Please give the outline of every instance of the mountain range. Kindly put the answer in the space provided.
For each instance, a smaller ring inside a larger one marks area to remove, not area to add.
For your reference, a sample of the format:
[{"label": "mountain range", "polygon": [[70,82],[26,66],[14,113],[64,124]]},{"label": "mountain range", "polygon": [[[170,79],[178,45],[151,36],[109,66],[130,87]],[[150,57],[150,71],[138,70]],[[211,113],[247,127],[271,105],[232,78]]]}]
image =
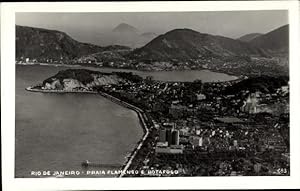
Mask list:
[{"label": "mountain range", "polygon": [[76,57],[93,53],[98,52],[103,50],[103,47],[91,44],[79,42],[73,39],[65,33],[63,32],[52,30],[37,28],[20,26],[16,26],[16,58],[23,58],[28,57],[32,59],[34,58],[39,59],[45,58],[46,59],[60,60],[62,57],[66,60],[72,59]]},{"label": "mountain range", "polygon": [[48,60],[50,59],[58,61],[61,60],[67,61],[82,56],[104,51],[113,50],[126,49],[130,49],[127,47],[118,45],[116,46],[110,46],[104,47],[88,43],[79,42],[75,40],[65,33],[60,31],[38,28],[22,26],[16,26],[16,56],[17,60],[24,58],[36,59],[42,61]]},{"label": "mountain range", "polygon": [[[132,41],[131,37],[134,38],[138,36],[150,41],[145,43],[142,47],[131,50],[131,48],[121,43],[119,45],[101,46],[76,41],[64,32],[23,26],[16,26],[16,60],[21,60],[25,58],[36,59],[41,62],[50,59],[61,61],[61,60],[71,62],[75,60],[87,60],[92,59],[96,62],[99,61],[103,62],[107,61],[111,62],[115,61],[130,62],[150,61],[165,61],[167,62],[176,60],[181,62],[184,61],[195,61],[199,60],[203,63],[218,62],[220,64],[214,67],[220,69],[223,63],[227,63],[235,65],[240,61],[250,63],[250,58],[259,58],[270,59],[277,56],[288,58],[288,46],[289,42],[288,33],[288,24],[265,34],[249,34],[237,39],[233,39],[225,37],[202,33],[189,29],[175,29],[158,36],[154,33],[148,32],[140,34],[137,29],[127,24],[123,23],[114,28],[112,33],[116,36],[115,40],[122,39]],[[230,62],[234,59],[234,64]]]},{"label": "mountain range", "polygon": [[162,60],[166,61],[172,59],[183,60],[196,59],[200,57],[227,57],[232,56],[247,55],[266,56],[259,48],[255,47],[250,44],[229,38],[220,36],[216,36],[208,34],[200,33],[196,31],[189,29],[176,29],[159,36],[153,40],[143,47],[135,50],[128,57],[134,58],[138,58],[156,60]]},{"label": "mountain range", "polygon": [[249,42],[253,45],[271,53],[277,54],[278,53],[288,53],[289,47],[289,25],[285,25],[283,26],[278,28],[266,34],[258,36]]},{"label": "mountain range", "polygon": [[[288,24],[265,34],[258,35],[250,41],[246,42],[225,37],[212,35],[198,32],[190,29],[175,29],[157,37],[143,47],[135,50],[128,56],[131,58],[139,58],[157,60],[163,60],[176,59],[181,60],[196,59],[200,57],[215,57],[246,56],[251,56],[268,57],[276,55],[278,53],[288,53],[288,46],[289,42],[288,35]],[[245,35],[249,37],[254,35]]]}]

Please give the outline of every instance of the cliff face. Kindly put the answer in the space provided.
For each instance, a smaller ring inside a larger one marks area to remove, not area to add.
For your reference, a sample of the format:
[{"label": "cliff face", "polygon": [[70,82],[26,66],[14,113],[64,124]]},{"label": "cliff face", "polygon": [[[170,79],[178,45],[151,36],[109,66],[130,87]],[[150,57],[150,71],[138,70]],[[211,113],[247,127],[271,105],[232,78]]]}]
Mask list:
[{"label": "cliff face", "polygon": [[94,88],[92,87],[109,85],[118,84],[125,80],[114,74],[104,74],[97,72],[91,72],[87,74],[87,72],[85,71],[79,71],[81,72],[85,72],[86,77],[88,77],[88,80],[78,77],[78,71],[73,70],[70,72],[74,72],[74,76],[69,75],[70,71],[71,70],[68,70],[60,72],[58,74],[44,81],[42,89],[47,90],[63,90],[67,91],[82,90],[91,90]]}]

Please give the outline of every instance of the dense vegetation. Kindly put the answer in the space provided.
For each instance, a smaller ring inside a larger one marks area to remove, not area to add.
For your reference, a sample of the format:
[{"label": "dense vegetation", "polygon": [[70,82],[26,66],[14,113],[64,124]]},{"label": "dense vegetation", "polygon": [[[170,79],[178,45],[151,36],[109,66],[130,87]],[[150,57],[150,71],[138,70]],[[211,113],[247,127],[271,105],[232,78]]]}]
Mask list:
[{"label": "dense vegetation", "polygon": [[[23,63],[26,62],[38,62],[67,64],[76,63],[96,66],[100,66],[149,70],[203,69],[203,68],[234,75],[244,75],[249,76],[264,75],[273,76],[288,75],[288,66],[289,60],[288,56],[289,26],[285,25],[270,32],[259,36],[248,42],[245,42],[225,37],[201,33],[190,29],[175,29],[157,37],[143,47],[132,50],[126,46],[114,45],[103,47],[91,44],[78,42],[63,32],[32,27],[16,26],[16,61]],[[157,61],[166,61],[164,62],[155,62]]]},{"label": "dense vegetation", "polygon": [[141,76],[133,74],[132,72],[113,72],[113,73],[118,75],[120,77],[124,79],[128,80],[132,82],[137,83],[141,82],[143,79]]},{"label": "dense vegetation", "polygon": [[255,77],[247,79],[237,83],[232,86],[227,87],[225,90],[225,94],[234,94],[243,90],[248,90],[251,92],[262,91],[260,92],[267,93],[271,93],[275,91],[275,89],[279,88],[288,84],[288,82],[289,78],[286,76],[272,77],[268,76],[258,76],[260,77]]},{"label": "dense vegetation", "polygon": [[247,43],[237,40],[220,36],[214,36],[209,34],[205,34],[194,31],[190,29],[176,29],[159,36],[143,47],[138,49],[127,55],[131,58],[141,58],[146,59],[161,60],[165,61],[171,59],[186,60],[199,58],[199,55],[209,55],[209,57],[231,56],[248,55],[253,55],[264,56],[259,49],[254,47]]},{"label": "dense vegetation", "polygon": [[95,79],[90,75],[93,74],[102,74],[101,72],[88,70],[84,69],[66,69],[68,70],[63,70],[58,72],[56,75],[49,78],[45,80],[44,80],[43,84],[48,83],[46,82],[50,83],[52,82],[52,78],[55,78],[60,80],[61,83],[64,79],[75,79],[79,81],[84,84],[87,84],[93,81]]},{"label": "dense vegetation", "polygon": [[54,78],[59,80],[61,82],[65,79],[75,79],[84,84],[85,85],[93,81],[94,79],[92,75],[92,74],[105,75],[110,75],[114,74],[125,80],[126,80],[137,83],[142,81],[144,79],[143,78],[130,72],[119,72],[107,73],[96,71],[84,69],[66,69],[68,70],[64,70],[60,71],[55,75],[43,81],[43,85],[46,83],[52,83],[52,82]]},{"label": "dense vegetation", "polygon": [[65,33],[59,31],[51,30],[29,27],[20,26],[16,26],[16,58],[18,59],[22,58],[20,57],[40,60],[43,59],[52,59],[58,61],[62,60],[66,61],[82,55],[85,55],[101,51],[103,50],[103,47],[86,43],[82,43],[77,41],[73,39]]},{"label": "dense vegetation", "polygon": [[272,52],[288,52],[289,46],[289,25],[285,25],[281,27],[268,33],[257,37],[250,41],[250,45],[251,44],[254,46],[259,47],[267,51]]}]

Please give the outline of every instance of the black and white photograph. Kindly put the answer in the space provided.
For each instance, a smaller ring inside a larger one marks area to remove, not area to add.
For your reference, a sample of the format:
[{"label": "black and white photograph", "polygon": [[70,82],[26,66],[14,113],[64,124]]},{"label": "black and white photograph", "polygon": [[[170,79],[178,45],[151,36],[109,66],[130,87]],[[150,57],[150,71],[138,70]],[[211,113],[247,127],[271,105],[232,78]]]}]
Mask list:
[{"label": "black and white photograph", "polygon": [[[105,180],[123,178],[127,180],[145,178],[149,179],[184,177],[204,178],[237,177],[257,177],[292,178],[293,166],[291,162],[292,150],[299,149],[299,145],[293,145],[291,129],[296,127],[291,122],[291,70],[291,44],[291,14],[288,9],[266,9],[248,10],[150,11],[79,11],[14,11],[13,42],[15,49],[9,51],[14,53],[14,63],[9,63],[14,69],[14,84],[10,83],[14,97],[13,129],[14,136],[11,140],[13,156],[13,179],[21,181],[50,178],[54,180],[62,179],[83,180],[89,178]],[[2,64],[2,82],[5,70]]]}]

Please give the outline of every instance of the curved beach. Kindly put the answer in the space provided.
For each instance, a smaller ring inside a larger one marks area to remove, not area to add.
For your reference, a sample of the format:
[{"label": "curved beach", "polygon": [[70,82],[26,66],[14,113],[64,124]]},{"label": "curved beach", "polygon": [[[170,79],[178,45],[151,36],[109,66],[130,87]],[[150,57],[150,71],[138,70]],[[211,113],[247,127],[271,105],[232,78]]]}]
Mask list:
[{"label": "curved beach", "polygon": [[28,91],[34,92],[49,93],[80,93],[85,94],[83,93],[94,94],[98,94],[111,101],[126,108],[134,111],[137,115],[140,122],[140,126],[142,127],[144,134],[136,146],[131,152],[124,164],[123,164],[121,169],[122,173],[117,177],[122,177],[126,175],[126,171],[130,168],[132,162],[143,145],[145,141],[149,134],[149,129],[151,128],[146,125],[147,118],[143,110],[131,104],[121,100],[120,99],[108,94],[103,92],[89,91],[85,90],[85,91],[78,90],[74,91],[60,90],[53,90],[39,89],[31,87],[26,87],[28,88],[24,88]]},{"label": "curved beach", "polygon": [[126,173],[126,172],[130,167],[131,164],[133,160],[137,154],[139,150],[140,150],[149,134],[149,129],[150,129],[145,122],[147,120],[143,110],[142,110],[139,108],[121,100],[115,97],[103,92],[99,92],[103,97],[107,98],[115,103],[119,104],[123,106],[136,112],[140,121],[141,127],[143,128],[144,132],[144,134],[142,138],[137,146],[132,152],[129,157],[127,162],[126,162],[122,168],[122,172],[119,176],[119,177],[123,177]]}]

